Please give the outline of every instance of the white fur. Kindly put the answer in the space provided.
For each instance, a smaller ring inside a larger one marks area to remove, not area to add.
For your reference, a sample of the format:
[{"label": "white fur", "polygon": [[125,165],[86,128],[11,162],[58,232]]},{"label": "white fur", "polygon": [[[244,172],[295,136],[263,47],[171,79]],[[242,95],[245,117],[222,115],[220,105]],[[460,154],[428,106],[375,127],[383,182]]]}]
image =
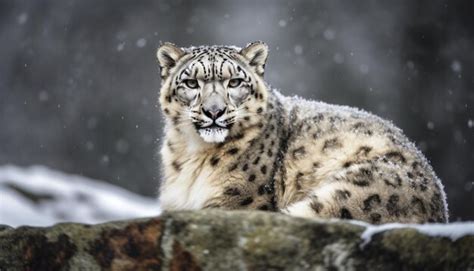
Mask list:
[{"label": "white fur", "polygon": [[228,129],[218,128],[202,128],[204,129],[199,129],[199,133],[202,138],[205,142],[212,143],[217,143],[224,142],[228,134]]},{"label": "white fur", "polygon": [[306,198],[302,200],[294,203],[282,210],[283,213],[294,216],[301,217],[314,217],[314,211],[310,206],[311,200],[310,198]]},{"label": "white fur", "polygon": [[[193,170],[184,170],[171,182],[166,183],[164,187],[162,188],[160,198],[160,204],[163,209],[170,210],[186,209],[191,210],[201,209],[204,207],[204,203],[218,193],[218,189],[209,183],[209,176],[213,173],[208,170],[195,169],[201,173],[196,177],[192,176]],[[184,167],[199,164],[195,162],[193,162],[186,165],[185,163]]]},{"label": "white fur", "polygon": [[[182,168],[185,169],[177,173],[172,170],[170,164],[172,160],[173,154],[168,147],[161,148],[161,154],[168,170],[165,170],[165,179],[169,181],[162,183],[159,201],[162,208],[166,210],[191,209],[201,209],[207,200],[218,193],[218,189],[208,181],[213,173],[211,169],[202,166],[203,162],[205,158],[200,153],[204,152],[210,146],[188,126],[183,131],[187,136],[185,142],[179,141],[175,141],[175,147],[181,150],[180,162],[182,162]],[[168,138],[178,139],[180,136],[172,128],[168,133]]]},{"label": "white fur", "polygon": [[[312,199],[308,196],[302,200],[289,205],[283,212],[290,215],[301,217],[305,217],[310,218],[315,216],[314,210],[310,207]],[[317,188],[313,190],[312,195],[317,196],[318,201],[326,204],[328,202],[332,201],[334,196],[335,190],[341,187],[341,185],[327,184]]]}]

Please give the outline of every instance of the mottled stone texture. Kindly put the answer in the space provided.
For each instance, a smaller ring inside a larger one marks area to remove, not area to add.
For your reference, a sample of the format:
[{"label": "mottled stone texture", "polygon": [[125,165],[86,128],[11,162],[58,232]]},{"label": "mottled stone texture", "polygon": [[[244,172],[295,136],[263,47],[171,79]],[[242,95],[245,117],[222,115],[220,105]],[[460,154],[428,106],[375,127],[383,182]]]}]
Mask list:
[{"label": "mottled stone texture", "polygon": [[360,237],[365,227],[339,221],[323,221],[302,219],[266,212],[206,210],[208,211],[166,213],[158,218],[113,222],[99,225],[61,224],[47,228],[24,227],[14,228],[0,226],[0,270],[271,270],[341,270],[470,270],[474,268],[474,236],[465,236],[452,242],[449,238],[425,236],[414,229],[395,229],[376,234],[367,245],[363,246]]}]

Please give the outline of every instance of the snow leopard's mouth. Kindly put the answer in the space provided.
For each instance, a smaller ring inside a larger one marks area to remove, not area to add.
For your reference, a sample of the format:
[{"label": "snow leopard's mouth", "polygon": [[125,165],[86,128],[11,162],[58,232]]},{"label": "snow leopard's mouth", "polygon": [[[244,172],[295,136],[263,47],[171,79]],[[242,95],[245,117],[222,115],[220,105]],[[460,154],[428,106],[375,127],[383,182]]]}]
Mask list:
[{"label": "snow leopard's mouth", "polygon": [[201,137],[205,141],[209,143],[219,143],[224,141],[229,133],[229,129],[227,127],[223,127],[217,124],[214,123],[206,127],[202,127],[198,128],[198,132]]},{"label": "snow leopard's mouth", "polygon": [[200,127],[197,129],[230,129],[227,127],[225,127],[218,124],[214,122],[215,123],[213,123],[210,125],[204,127]]}]

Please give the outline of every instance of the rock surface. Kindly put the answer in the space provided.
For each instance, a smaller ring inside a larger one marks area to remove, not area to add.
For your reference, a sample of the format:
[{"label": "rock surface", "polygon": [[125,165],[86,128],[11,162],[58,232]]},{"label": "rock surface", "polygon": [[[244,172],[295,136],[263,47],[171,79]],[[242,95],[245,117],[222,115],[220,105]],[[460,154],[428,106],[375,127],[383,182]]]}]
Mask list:
[{"label": "rock surface", "polygon": [[209,211],[165,213],[157,218],[122,221],[95,225],[67,223],[46,228],[30,227],[13,228],[0,225],[0,270],[189,270],[375,270],[472,270],[474,266],[474,234],[465,234],[454,240],[448,237],[426,235],[413,228],[402,228],[387,230],[373,235],[369,243],[361,237],[367,226],[335,220],[331,221],[307,220],[273,213],[261,212],[207,210]]}]

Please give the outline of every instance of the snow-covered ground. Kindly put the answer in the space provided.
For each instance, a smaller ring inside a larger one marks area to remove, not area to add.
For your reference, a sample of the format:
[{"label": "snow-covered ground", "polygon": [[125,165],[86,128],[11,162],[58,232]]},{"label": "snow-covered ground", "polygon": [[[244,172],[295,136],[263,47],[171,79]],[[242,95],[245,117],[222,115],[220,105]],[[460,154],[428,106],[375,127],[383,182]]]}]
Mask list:
[{"label": "snow-covered ground", "polygon": [[405,224],[395,223],[379,225],[372,225],[364,222],[358,221],[351,221],[351,223],[362,226],[366,228],[361,235],[361,239],[364,239],[360,246],[363,248],[365,246],[371,241],[373,236],[379,233],[390,230],[406,228],[412,228],[425,235],[436,237],[443,237],[450,238],[453,242],[460,238],[467,235],[474,235],[474,222],[458,222],[446,224],[435,223],[431,224]]},{"label": "snow-covered ground", "polygon": [[8,165],[0,167],[0,223],[12,226],[28,225],[41,226],[48,226],[60,222],[100,223],[106,221],[140,217],[155,216],[161,213],[156,199],[143,197],[116,186],[87,178],[63,173],[40,166],[25,168]]}]

